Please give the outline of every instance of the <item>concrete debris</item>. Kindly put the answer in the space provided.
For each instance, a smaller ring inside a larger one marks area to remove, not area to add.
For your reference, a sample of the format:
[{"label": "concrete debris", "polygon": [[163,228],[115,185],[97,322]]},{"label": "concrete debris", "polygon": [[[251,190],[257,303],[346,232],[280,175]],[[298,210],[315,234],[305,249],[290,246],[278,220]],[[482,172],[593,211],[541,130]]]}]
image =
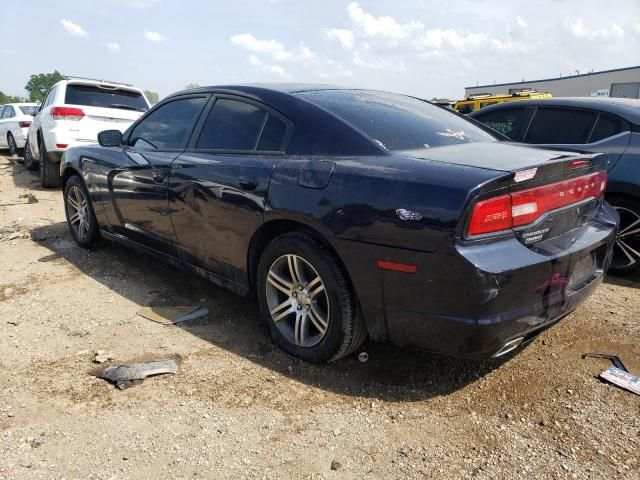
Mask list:
[{"label": "concrete debris", "polygon": [[98,350],[93,361],[96,363],[104,363],[113,358],[111,354],[103,350]]}]

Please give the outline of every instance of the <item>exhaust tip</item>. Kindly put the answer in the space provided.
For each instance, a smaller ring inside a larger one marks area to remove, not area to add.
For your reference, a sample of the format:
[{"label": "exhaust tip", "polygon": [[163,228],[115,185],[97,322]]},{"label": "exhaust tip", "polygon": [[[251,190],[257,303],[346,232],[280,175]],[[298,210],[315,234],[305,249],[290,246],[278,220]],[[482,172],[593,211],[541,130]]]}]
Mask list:
[{"label": "exhaust tip", "polygon": [[524,337],[518,337],[518,338],[511,340],[503,345],[492,357],[496,358],[500,357],[514,350],[524,342]]}]

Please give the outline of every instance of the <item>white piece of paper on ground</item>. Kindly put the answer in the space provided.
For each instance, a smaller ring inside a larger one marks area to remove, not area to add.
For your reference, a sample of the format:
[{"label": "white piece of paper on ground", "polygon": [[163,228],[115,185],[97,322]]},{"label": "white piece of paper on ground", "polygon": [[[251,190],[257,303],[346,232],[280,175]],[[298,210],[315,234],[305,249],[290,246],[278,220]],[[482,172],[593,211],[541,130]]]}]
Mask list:
[{"label": "white piece of paper on ground", "polygon": [[612,366],[607,369],[600,374],[600,378],[636,394],[640,395],[640,377],[624,371],[616,367]]}]

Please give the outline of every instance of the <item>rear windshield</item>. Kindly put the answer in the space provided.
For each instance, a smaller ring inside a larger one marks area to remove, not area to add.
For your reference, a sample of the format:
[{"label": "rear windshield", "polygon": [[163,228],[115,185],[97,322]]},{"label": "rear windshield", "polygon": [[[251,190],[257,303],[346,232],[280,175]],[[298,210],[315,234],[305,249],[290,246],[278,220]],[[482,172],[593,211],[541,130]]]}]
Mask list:
[{"label": "rear windshield", "polygon": [[35,116],[37,112],[39,107],[37,106],[19,106],[20,111],[25,115]]},{"label": "rear windshield", "polygon": [[358,129],[388,150],[402,150],[427,148],[465,143],[496,141],[496,138],[470,122],[452,112],[418,99],[402,95],[375,91],[343,90],[323,90],[319,91],[300,92],[297,95],[327,110]]},{"label": "rear windshield", "polygon": [[65,103],[68,104],[110,108],[119,108],[127,110],[146,111],[148,107],[141,93],[119,89],[111,89],[88,85],[72,85],[66,87]]}]

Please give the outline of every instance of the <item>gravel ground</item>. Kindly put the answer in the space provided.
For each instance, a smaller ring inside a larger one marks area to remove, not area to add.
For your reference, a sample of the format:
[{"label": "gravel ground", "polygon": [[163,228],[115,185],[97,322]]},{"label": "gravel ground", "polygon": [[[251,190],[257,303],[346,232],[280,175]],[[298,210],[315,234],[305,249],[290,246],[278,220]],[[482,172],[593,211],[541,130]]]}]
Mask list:
[{"label": "gravel ground", "polygon": [[[328,365],[303,364],[274,348],[257,320],[256,303],[237,297],[201,279],[118,246],[106,244],[89,251],[77,247],[67,233],[60,191],[40,189],[37,173],[26,171],[21,164],[0,156],[0,479],[250,478],[640,478],[640,397],[595,379],[608,361],[579,358],[584,351],[599,351],[620,355],[630,370],[640,374],[640,275],[627,279],[608,277],[590,301],[515,355],[502,361],[475,362],[452,359],[381,345],[367,345],[370,361],[362,365],[353,357]],[[111,354],[116,362],[180,354],[184,357],[182,374],[155,377],[124,391],[88,374],[97,349]],[[173,326],[160,325],[135,315],[140,306],[202,304],[211,309],[208,318]]]}]

